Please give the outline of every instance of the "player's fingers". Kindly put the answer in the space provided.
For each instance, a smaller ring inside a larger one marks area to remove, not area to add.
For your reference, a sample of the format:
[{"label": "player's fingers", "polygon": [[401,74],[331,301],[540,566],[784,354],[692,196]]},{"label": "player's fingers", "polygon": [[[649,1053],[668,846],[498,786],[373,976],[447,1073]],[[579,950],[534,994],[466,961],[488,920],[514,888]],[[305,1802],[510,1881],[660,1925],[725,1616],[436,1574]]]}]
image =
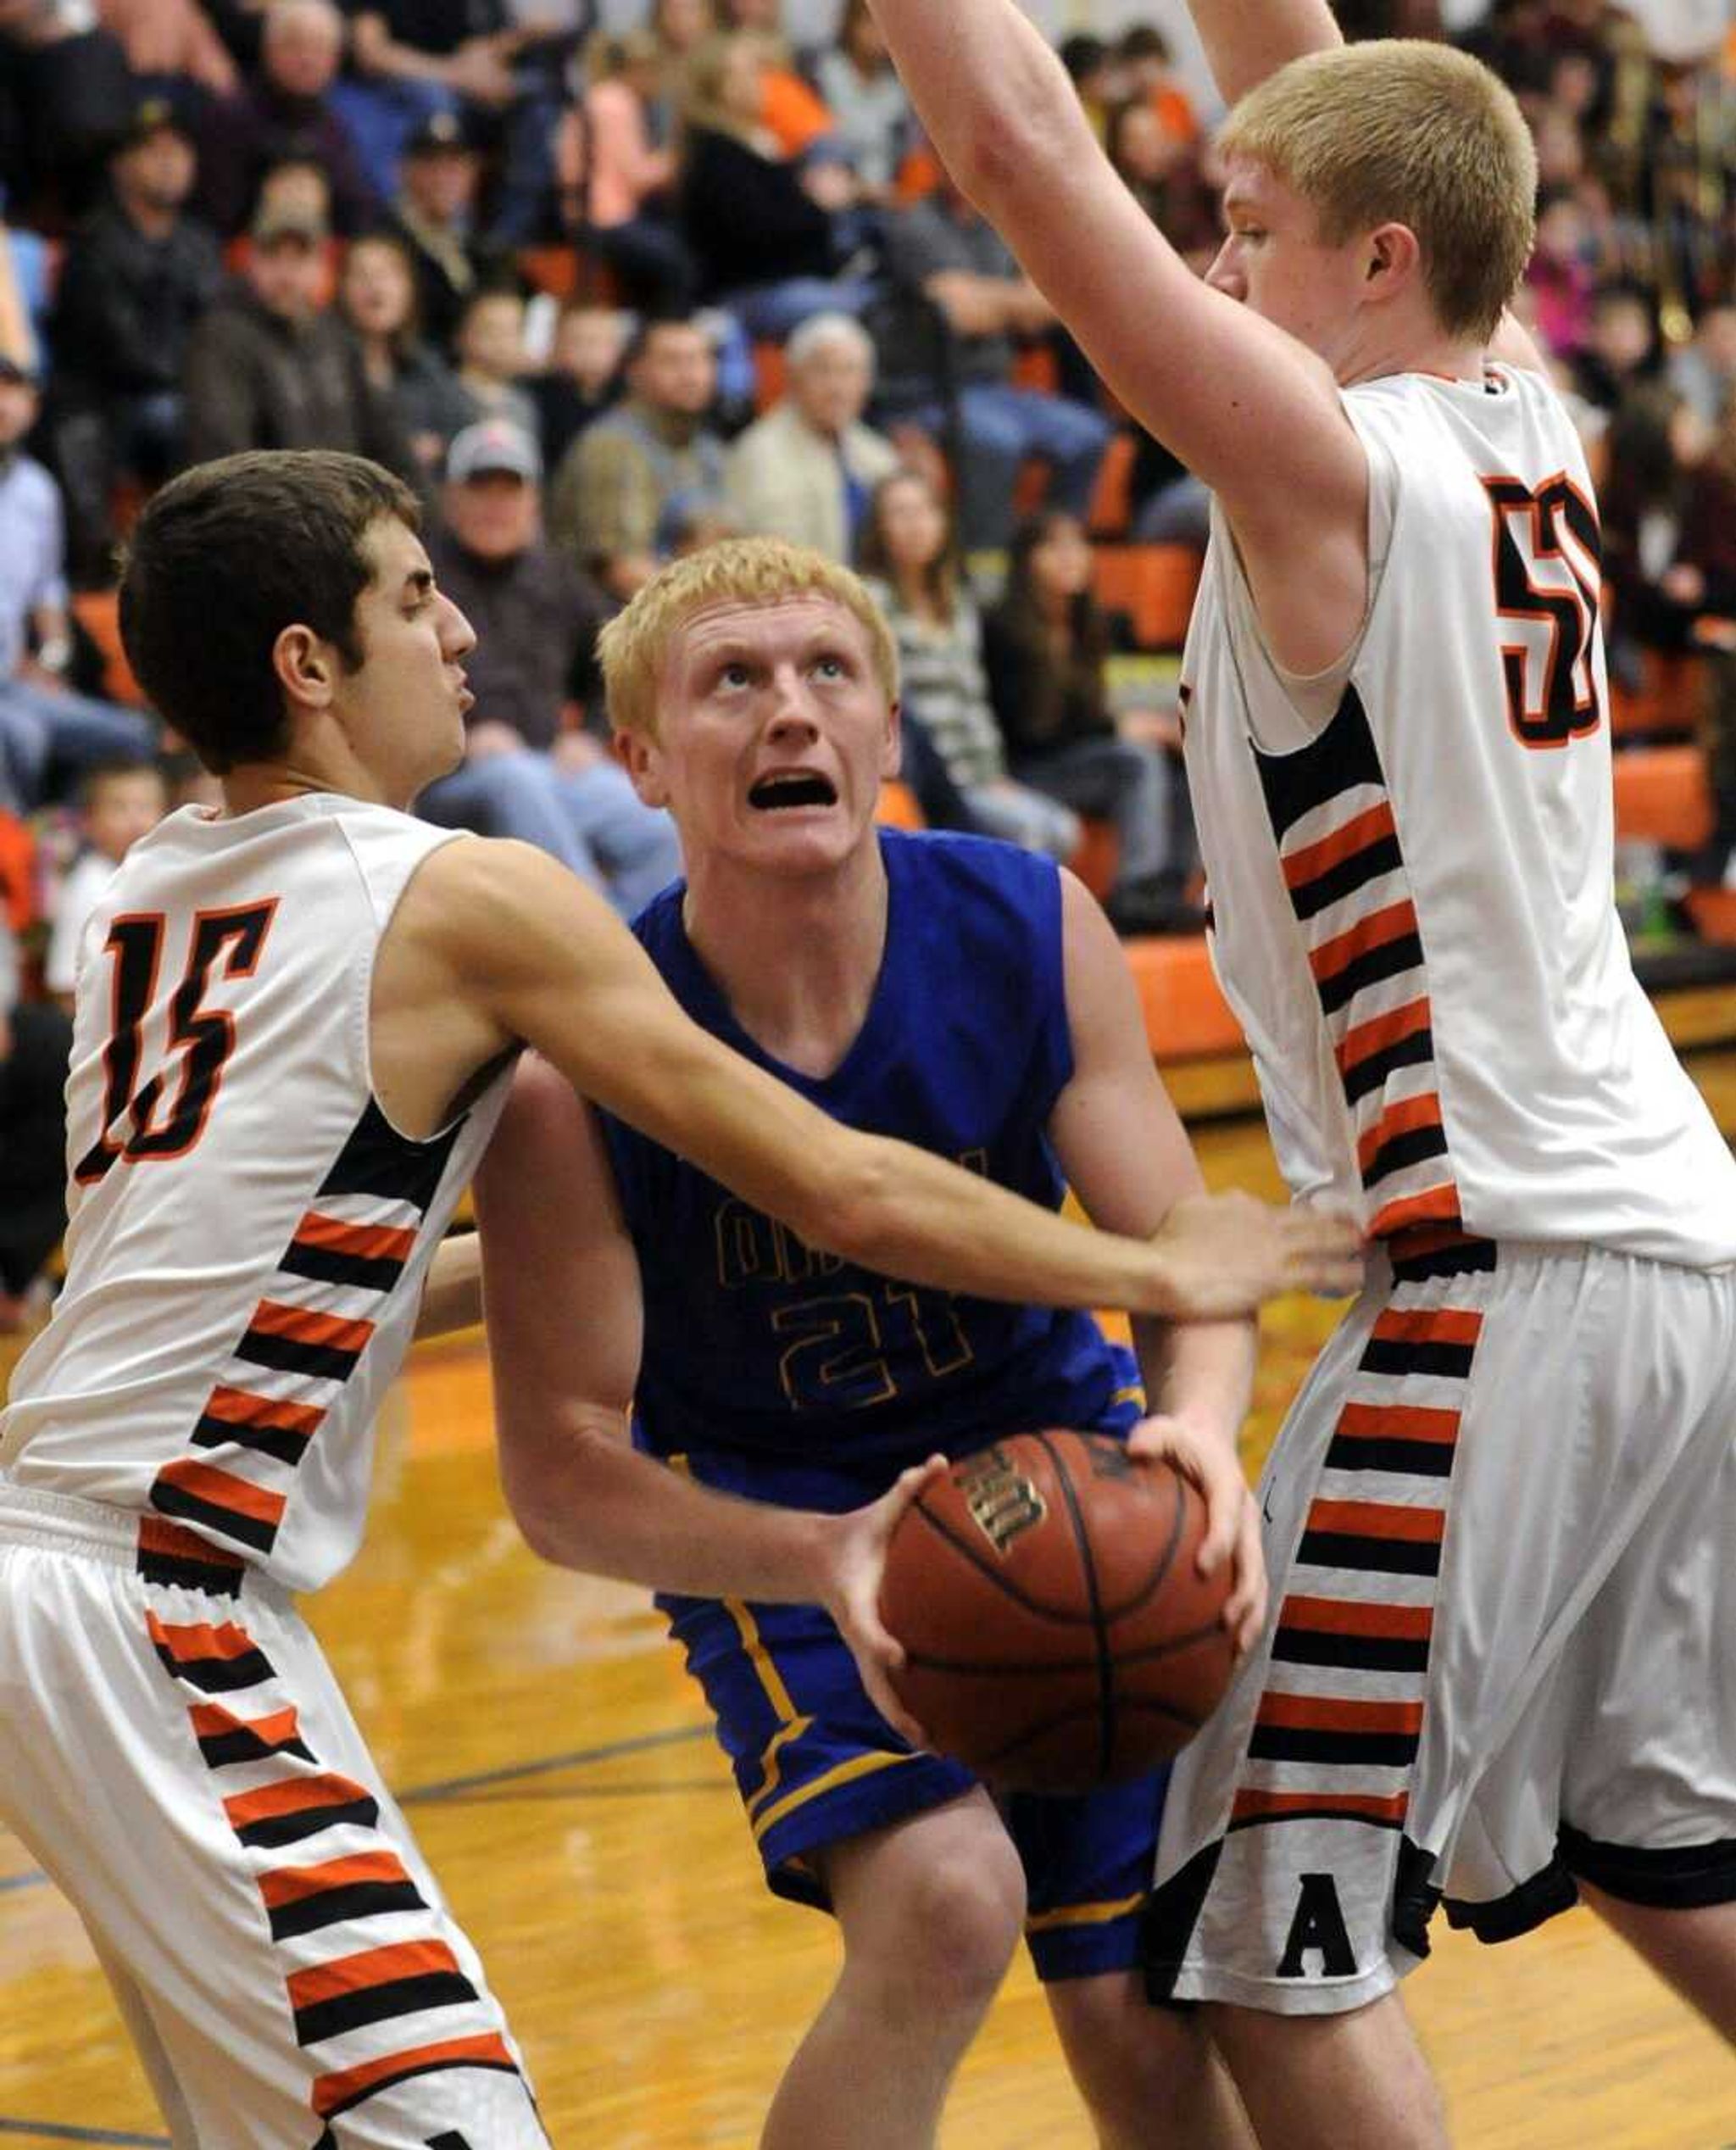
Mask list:
[{"label": "player's fingers", "polygon": [[928,1749],[929,1742],[921,1724],[902,1706],[888,1681],[873,1663],[861,1661],[864,1685],[871,1701],[887,1723],[914,1748]]},{"label": "player's fingers", "polygon": [[1252,1648],[1264,1626],[1268,1594],[1268,1585],[1262,1547],[1258,1507],[1250,1493],[1244,1492],[1237,1525],[1235,1554],[1235,1583],[1224,1610],[1224,1623],[1235,1644],[1238,1657]]}]

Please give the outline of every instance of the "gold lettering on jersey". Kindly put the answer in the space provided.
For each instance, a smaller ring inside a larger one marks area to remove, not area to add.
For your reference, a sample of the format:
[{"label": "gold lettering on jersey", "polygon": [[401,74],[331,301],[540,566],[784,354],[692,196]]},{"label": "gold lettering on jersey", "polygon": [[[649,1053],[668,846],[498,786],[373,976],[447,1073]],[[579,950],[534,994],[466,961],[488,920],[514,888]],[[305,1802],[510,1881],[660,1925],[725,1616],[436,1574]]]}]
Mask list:
[{"label": "gold lettering on jersey", "polygon": [[1002,1448],[990,1447],[964,1465],[958,1484],[972,1520],[988,1539],[997,1554],[1004,1558],[1015,1539],[1043,1522],[1048,1506],[1032,1479],[1014,1464]]},{"label": "gold lettering on jersey", "polygon": [[718,1207],[714,1222],[718,1281],[723,1289],[736,1289],[754,1282],[796,1284],[836,1273],[845,1266],[842,1256],[809,1248],[785,1227],[738,1200],[730,1200]]}]

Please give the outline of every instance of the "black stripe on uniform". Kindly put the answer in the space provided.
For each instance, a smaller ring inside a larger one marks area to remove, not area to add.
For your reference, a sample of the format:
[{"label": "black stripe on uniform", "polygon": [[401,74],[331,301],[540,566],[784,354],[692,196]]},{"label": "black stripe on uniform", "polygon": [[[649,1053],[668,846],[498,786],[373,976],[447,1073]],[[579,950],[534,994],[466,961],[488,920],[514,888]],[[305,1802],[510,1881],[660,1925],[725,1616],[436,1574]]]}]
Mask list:
[{"label": "black stripe on uniform", "polygon": [[1402,855],[1395,836],[1386,836],[1342,860],[1313,879],[1299,883],[1289,890],[1291,903],[1299,920],[1305,922],[1375,879],[1403,869]]},{"label": "black stripe on uniform", "polygon": [[1467,1239],[1427,1252],[1413,1255],[1393,1254],[1392,1266],[1394,1280],[1410,1282],[1456,1276],[1473,1273],[1494,1271],[1497,1266],[1497,1242],[1482,1239]]},{"label": "black stripe on uniform", "polygon": [[159,1479],[149,1490],[152,1505],[161,1512],[186,1521],[193,1522],[263,1551],[270,1551],[275,1542],[277,1525],[204,1500],[172,1482]]},{"label": "black stripe on uniform", "polygon": [[236,1424],[206,1414],[199,1419],[190,1437],[192,1445],[208,1450],[231,1446],[264,1454],[291,1465],[298,1465],[312,1436],[291,1429],[255,1424]]},{"label": "black stripe on uniform", "polygon": [[281,1814],[264,1817],[236,1828],[236,1835],[243,1845],[263,1848],[275,1848],[298,1841],[337,1826],[351,1824],[365,1828],[375,1828],[380,1816],[377,1802],[370,1796],[337,1805],[327,1803]]},{"label": "black stripe on uniform", "polygon": [[207,1764],[214,1769],[286,1754],[314,1763],[317,1758],[298,1735],[276,1742],[266,1741],[244,1724],[223,1733],[202,1736],[198,1742]]},{"label": "black stripe on uniform", "polygon": [[475,1986],[459,1973],[442,1971],[394,1980],[312,2003],[293,2012],[298,2044],[306,2047],[374,2023],[442,2008],[476,2002],[478,1997]]},{"label": "black stripe on uniform", "polygon": [[1326,1458],[1326,1468],[1349,1472],[1367,1470],[1445,1478],[1451,1476],[1455,1451],[1452,1443],[1412,1441],[1396,1437],[1335,1437],[1331,1443]]},{"label": "black stripe on uniform", "polygon": [[1271,826],[1280,842],[1298,822],[1333,799],[1355,788],[1387,787],[1365,708],[1354,686],[1347,686],[1336,711],[1324,730],[1305,747],[1283,755],[1269,756],[1255,749],[1255,759]]},{"label": "black stripe on uniform", "polygon": [[1404,1767],[1414,1762],[1419,1744],[1418,1734],[1338,1731],[1275,1725],[1255,1725],[1248,1749],[1249,1757],[1260,1760],[1365,1767]]},{"label": "black stripe on uniform", "polygon": [[270,1929],[274,1940],[283,1941],[335,1924],[395,1913],[427,1909],[426,1903],[411,1881],[366,1881],[331,1888],[270,1909]]},{"label": "black stripe on uniform", "polygon": [[1372,1189],[1381,1178],[1407,1166],[1448,1154],[1448,1141],[1444,1126],[1438,1124],[1405,1130],[1382,1145],[1376,1151],[1361,1178],[1365,1189]]},{"label": "black stripe on uniform", "polygon": [[241,1360],[275,1370],[319,1378],[347,1380],[359,1362],[361,1353],[329,1345],[315,1345],[249,1328],[235,1347],[234,1356]]},{"label": "black stripe on uniform", "polygon": [[147,1582],[162,1585],[184,1587],[214,1595],[238,1597],[246,1570],[234,1562],[214,1558],[208,1563],[194,1557],[141,1550],[137,1557],[136,1573]]},{"label": "black stripe on uniform", "polygon": [[358,1195],[407,1202],[425,1212],[432,1200],[456,1141],[466,1122],[463,1117],[431,1142],[415,1142],[393,1129],[372,1099],[318,1192],[320,1198]]},{"label": "black stripe on uniform", "polygon": [[1371,1337],[1359,1362],[1360,1370],[1391,1375],[1427,1374],[1461,1379],[1469,1377],[1476,1346],[1444,1341],[1393,1340]]},{"label": "black stripe on uniform", "polygon": [[[1332,977],[1319,982],[1318,991],[1323,1011],[1328,1015],[1335,1013],[1366,987],[1422,966],[1423,957],[1420,939],[1414,932],[1362,951]],[[1369,855],[1366,852],[1355,856],[1360,859]],[[1303,884],[1305,889],[1320,884]]]},{"label": "black stripe on uniform", "polygon": [[1429,1646],[1426,1639],[1368,1636],[1304,1627],[1282,1626],[1275,1633],[1271,1654],[1274,1659],[1288,1663],[1374,1670],[1423,1673],[1427,1668]]},{"label": "black stripe on uniform", "polygon": [[159,1646],[156,1654],[172,1675],[206,1694],[231,1693],[257,1685],[273,1676],[273,1668],[262,1652],[254,1648],[233,1657],[178,1658],[169,1650]]},{"label": "black stripe on uniform", "polygon": [[285,1273],[337,1285],[352,1286],[384,1293],[390,1291],[402,1275],[405,1265],[403,1261],[384,1256],[370,1257],[344,1253],[336,1249],[292,1243],[278,1267]]},{"label": "black stripe on uniform", "polygon": [[1358,1570],[1424,1575],[1438,1574],[1441,1551],[1439,1542],[1407,1540],[1344,1533],[1305,1531],[1297,1555],[1299,1563],[1322,1568]]},{"label": "black stripe on uniform", "polygon": [[1383,1084],[1388,1074],[1400,1068],[1428,1063],[1433,1057],[1432,1027],[1425,1025],[1417,1031],[1359,1060],[1344,1072],[1343,1079],[1347,1101],[1352,1104]]}]

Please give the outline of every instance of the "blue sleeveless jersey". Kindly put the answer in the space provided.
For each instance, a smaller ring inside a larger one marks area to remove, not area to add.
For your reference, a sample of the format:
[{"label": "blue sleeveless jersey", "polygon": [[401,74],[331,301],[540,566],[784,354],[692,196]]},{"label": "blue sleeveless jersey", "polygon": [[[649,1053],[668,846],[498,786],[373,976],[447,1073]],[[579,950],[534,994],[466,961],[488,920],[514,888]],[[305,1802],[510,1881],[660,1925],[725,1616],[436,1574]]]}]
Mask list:
[{"label": "blue sleeveless jersey", "polygon": [[[999,1435],[1054,1425],[1124,1429],[1136,1414],[1126,1353],[1110,1347],[1089,1314],[1001,1304],[905,1284],[813,1249],[671,1152],[606,1115],[602,1121],[644,1284],[645,1339],[637,1401],[637,1440],[654,1455],[711,1458],[708,1479],[728,1482],[727,1457],[881,1480],[935,1451],[963,1454]],[[682,884],[656,898],[634,927],[682,1005],[706,1029],[850,1126],[918,1144],[1054,1210],[1064,1189],[1045,1126],[1073,1069],[1062,975],[1060,877],[1053,863],[988,839],[880,831],[890,909],[882,970],[863,1028],[837,1071],[817,1081],[771,1059],[741,1028],[684,933]]]}]

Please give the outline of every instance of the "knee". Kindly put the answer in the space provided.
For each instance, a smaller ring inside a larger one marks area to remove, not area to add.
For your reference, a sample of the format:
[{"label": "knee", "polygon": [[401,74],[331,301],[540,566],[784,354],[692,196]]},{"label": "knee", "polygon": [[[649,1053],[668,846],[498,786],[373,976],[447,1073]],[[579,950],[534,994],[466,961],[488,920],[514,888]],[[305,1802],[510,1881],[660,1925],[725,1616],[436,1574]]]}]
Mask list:
[{"label": "knee", "polygon": [[1027,1899],[1022,1870],[1010,1840],[1004,1840],[965,1865],[931,1864],[904,1878],[876,1928],[886,1938],[883,1966],[887,1994],[899,2012],[915,2020],[934,2021],[987,2011],[1005,1975],[1022,1931]]}]

